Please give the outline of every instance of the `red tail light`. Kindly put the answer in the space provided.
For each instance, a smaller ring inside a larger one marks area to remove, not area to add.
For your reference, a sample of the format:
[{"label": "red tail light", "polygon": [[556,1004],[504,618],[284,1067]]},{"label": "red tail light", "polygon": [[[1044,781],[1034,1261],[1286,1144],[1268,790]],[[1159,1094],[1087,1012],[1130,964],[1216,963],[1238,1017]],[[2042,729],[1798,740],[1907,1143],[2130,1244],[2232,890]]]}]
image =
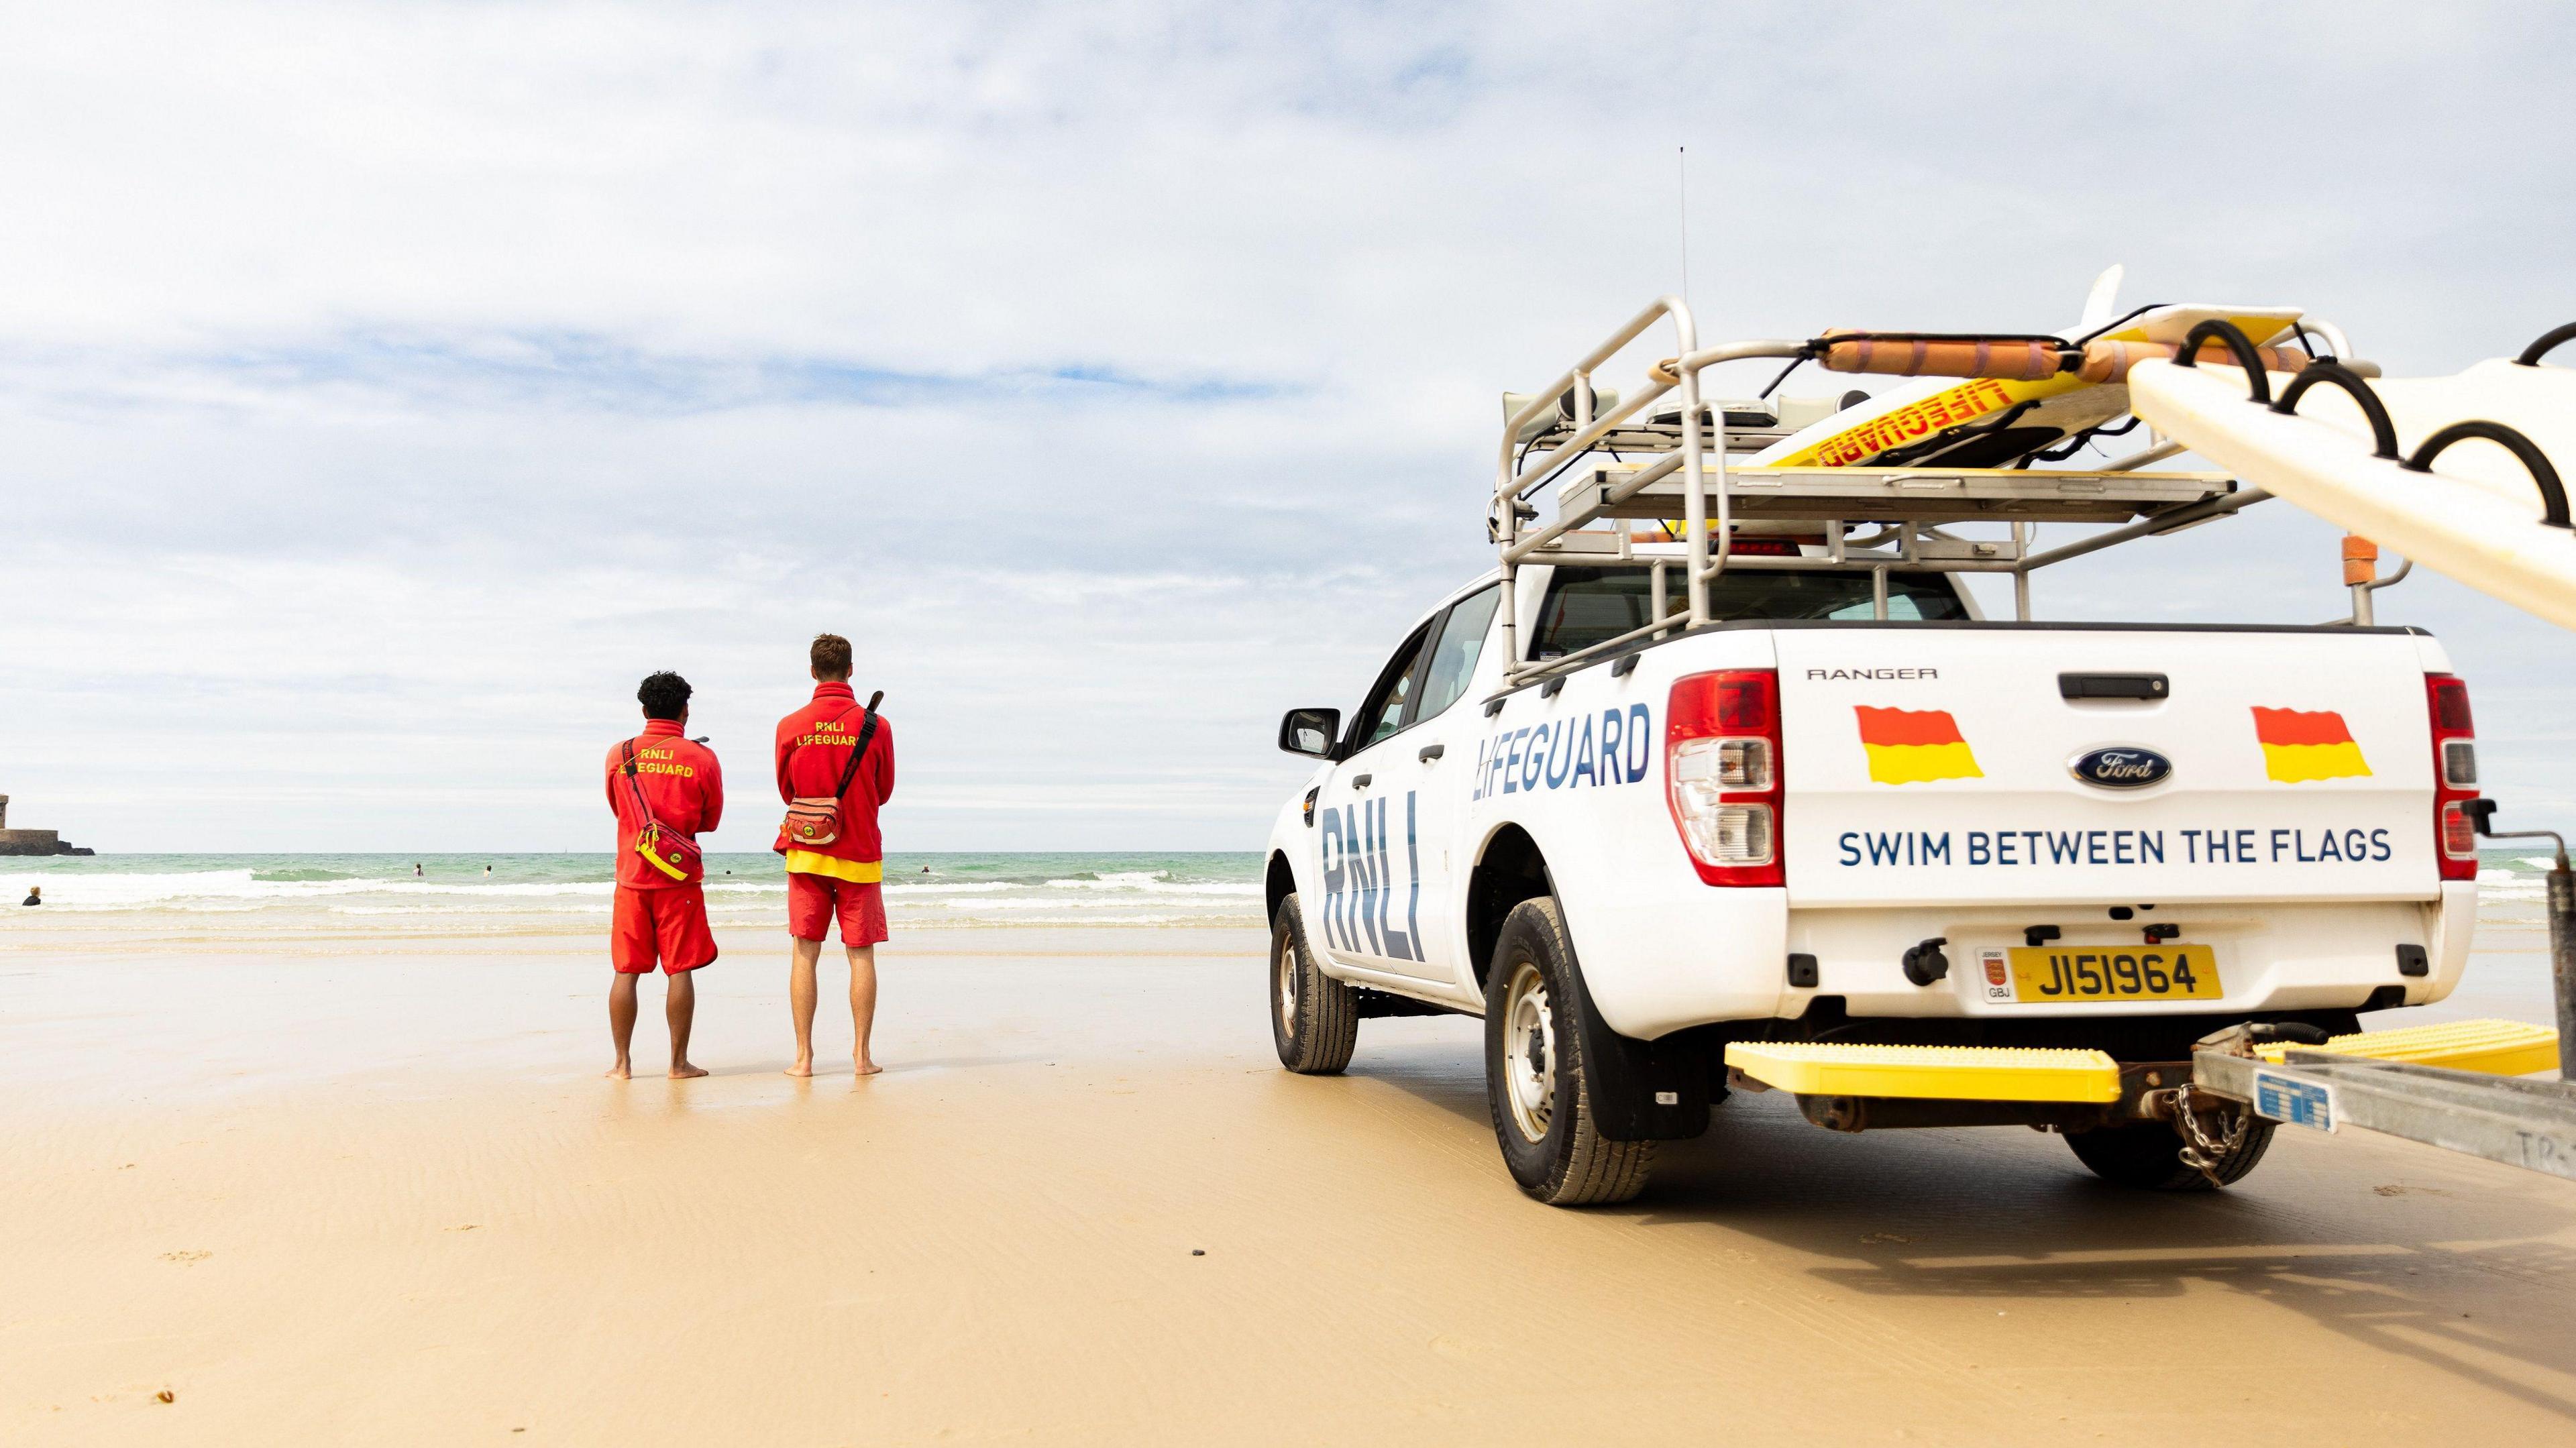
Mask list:
[{"label": "red tail light", "polygon": [[1780,886],[1786,883],[1780,851],[1783,769],[1776,671],[1728,670],[1687,676],[1674,682],[1669,697],[1665,756],[1668,804],[1679,835],[1703,882],[1721,886]]},{"label": "red tail light", "polygon": [[2462,805],[2479,795],[2473,720],[2465,683],[2454,675],[2426,675],[2436,791],[2435,811],[2436,851],[2442,880],[2474,880],[2477,873],[2477,830]]}]

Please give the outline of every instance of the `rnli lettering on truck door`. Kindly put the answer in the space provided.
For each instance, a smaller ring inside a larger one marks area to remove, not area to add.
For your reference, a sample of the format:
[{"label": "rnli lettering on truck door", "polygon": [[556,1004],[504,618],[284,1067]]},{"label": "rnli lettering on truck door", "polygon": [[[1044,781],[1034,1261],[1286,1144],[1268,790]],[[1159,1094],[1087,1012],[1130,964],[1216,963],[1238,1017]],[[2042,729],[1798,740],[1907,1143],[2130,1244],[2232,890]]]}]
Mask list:
[{"label": "rnli lettering on truck door", "polygon": [[[1419,922],[1421,892],[1417,792],[1406,791],[1400,815],[1394,814],[1392,798],[1365,799],[1347,806],[1323,808],[1317,823],[1325,892],[1322,920],[1327,944],[1340,950],[1410,961],[1424,960]],[[1395,865],[1402,861],[1404,886],[1397,887]],[[1400,844],[1393,835],[1399,818],[1403,834]]]}]

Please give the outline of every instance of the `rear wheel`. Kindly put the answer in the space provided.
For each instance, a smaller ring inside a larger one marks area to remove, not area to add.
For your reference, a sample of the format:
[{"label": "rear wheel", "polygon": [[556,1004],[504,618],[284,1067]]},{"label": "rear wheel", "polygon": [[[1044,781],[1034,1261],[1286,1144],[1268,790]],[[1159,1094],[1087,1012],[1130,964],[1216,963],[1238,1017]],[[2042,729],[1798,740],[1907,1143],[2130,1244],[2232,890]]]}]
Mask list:
[{"label": "rear wheel", "polygon": [[1485,1019],[1489,1108],[1503,1157],[1515,1181],[1527,1195],[1550,1204],[1568,1206],[1623,1202],[1642,1192],[1651,1172],[1655,1142],[1614,1142],[1601,1135],[1593,1119],[1590,1075],[1581,1047],[1573,954],[1556,901],[1542,896],[1517,904],[1504,921],[1488,978]]},{"label": "rear wheel", "polygon": [[1315,963],[1304,932],[1298,897],[1292,893],[1283,900],[1274,919],[1269,981],[1275,1045],[1284,1068],[1300,1074],[1337,1074],[1345,1069],[1355,1049],[1357,1022],[1356,993],[1347,985],[1324,974]]},{"label": "rear wheel", "polygon": [[2216,1180],[2180,1159],[2185,1139],[2171,1125],[2153,1122],[2068,1134],[2067,1143],[2082,1163],[2104,1180],[2127,1187],[2168,1191],[2206,1191],[2241,1181],[2260,1162],[2272,1139],[2274,1123],[2255,1116],[2247,1121],[2242,1135],[2230,1149],[2217,1154],[2212,1163]]}]

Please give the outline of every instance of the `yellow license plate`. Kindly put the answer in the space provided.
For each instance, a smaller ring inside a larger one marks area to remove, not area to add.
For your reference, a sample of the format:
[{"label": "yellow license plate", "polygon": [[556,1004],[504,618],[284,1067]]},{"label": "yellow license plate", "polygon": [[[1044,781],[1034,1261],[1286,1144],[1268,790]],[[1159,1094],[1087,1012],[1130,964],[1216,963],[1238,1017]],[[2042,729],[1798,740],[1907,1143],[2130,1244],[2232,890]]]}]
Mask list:
[{"label": "yellow license plate", "polygon": [[2013,948],[2008,952],[2015,1002],[2024,1004],[2082,1002],[2218,999],[2224,994],[2212,949],[2196,944],[2170,943],[2158,946],[2130,947]]}]

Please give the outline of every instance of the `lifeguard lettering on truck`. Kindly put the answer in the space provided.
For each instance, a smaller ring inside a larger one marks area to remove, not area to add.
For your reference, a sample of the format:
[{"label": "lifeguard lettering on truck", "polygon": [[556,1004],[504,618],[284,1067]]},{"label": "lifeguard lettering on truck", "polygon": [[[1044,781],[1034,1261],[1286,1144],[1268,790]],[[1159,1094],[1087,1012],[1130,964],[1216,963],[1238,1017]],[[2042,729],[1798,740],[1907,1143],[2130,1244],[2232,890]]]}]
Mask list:
[{"label": "lifeguard lettering on truck", "polygon": [[[1865,1042],[2100,1049],[2129,1072],[2187,1060],[2197,1038],[2245,1022],[2352,1032],[2359,1012],[2440,1000],[2460,979],[2474,914],[2475,840],[2458,806],[2476,791],[2469,701],[2437,642],[2416,629],[1987,624],[1953,574],[1894,571],[1883,619],[1866,574],[1790,568],[1723,574],[1711,584],[1711,627],[1638,640],[1543,679],[1511,682],[1506,637],[1531,661],[1573,654],[1652,622],[1644,569],[1522,565],[1512,621],[1492,577],[1457,591],[1407,631],[1354,711],[1296,710],[1280,742],[1319,761],[1269,840],[1274,1035],[1293,1070],[1340,1070],[1363,1015],[1450,1012],[1484,1016],[1496,1132],[1517,1181],[1551,1202],[1611,1201],[1642,1187],[1651,1141],[1695,1135],[1727,1091],[1729,1043]],[[1853,1105],[1843,1127],[2024,1120],[2066,1131],[2088,1166],[2119,1181],[2188,1186],[2187,1139],[2167,1124],[2117,1115],[2140,1105],[2124,1099],[2055,1115],[2018,1101]],[[2251,1168],[2244,1135],[2211,1181]]]}]

